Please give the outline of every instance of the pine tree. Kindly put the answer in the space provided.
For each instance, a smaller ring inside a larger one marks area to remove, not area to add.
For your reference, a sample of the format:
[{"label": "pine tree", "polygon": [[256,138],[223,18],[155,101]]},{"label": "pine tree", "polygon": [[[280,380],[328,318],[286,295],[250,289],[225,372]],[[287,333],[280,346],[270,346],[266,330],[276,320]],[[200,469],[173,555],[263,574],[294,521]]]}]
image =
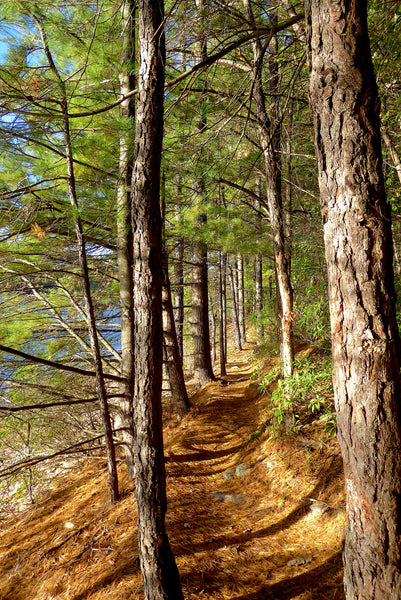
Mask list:
[{"label": "pine tree", "polygon": [[164,68],[165,60],[164,23],[164,8],[162,0],[155,2],[140,0],[139,5],[139,22],[138,27],[139,61],[138,94],[135,141],[135,157],[132,182],[134,247],[134,321],[135,325],[134,344],[135,366],[134,401],[135,444],[135,485],[138,513],[138,539],[141,569],[146,600],[179,600],[183,597],[178,572],[165,528],[166,498],[161,407],[162,368],[162,227],[160,205],[160,171],[163,123]]},{"label": "pine tree", "polygon": [[380,145],[380,122],[378,93],[372,64],[368,34],[366,2],[351,0],[347,2],[309,0],[305,1],[310,77],[310,100],[315,128],[315,141],[328,273],[334,373],[334,387],[339,439],[343,457],[346,482],[347,514],[344,547],[344,585],[347,599],[395,599],[401,596],[399,496],[401,492],[400,427],[400,343],[395,311],[395,295],[393,281],[391,216],[385,193]]}]

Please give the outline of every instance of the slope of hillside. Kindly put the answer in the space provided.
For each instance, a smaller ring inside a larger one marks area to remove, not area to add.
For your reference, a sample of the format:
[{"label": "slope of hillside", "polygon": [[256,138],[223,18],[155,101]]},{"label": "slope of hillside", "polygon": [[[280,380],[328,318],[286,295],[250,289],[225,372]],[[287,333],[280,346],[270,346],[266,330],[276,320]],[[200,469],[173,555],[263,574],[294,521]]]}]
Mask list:
[{"label": "slope of hillside", "polygon": [[[270,401],[268,395],[260,396],[256,381],[250,380],[254,367],[250,357],[252,346],[240,353],[232,353],[226,380],[209,384],[192,395],[193,412],[179,424],[172,415],[167,415],[165,430],[168,500],[167,524],[171,542],[177,560],[186,599],[229,600],[295,599],[336,600],[344,598],[342,587],[341,543],[344,515],[341,461],[336,443],[293,437],[273,439],[269,430],[255,436],[265,418],[264,410]],[[2,522],[0,536],[0,600],[129,600],[143,598],[136,540],[136,509],[132,483],[127,480],[123,463],[119,466],[123,498],[116,506],[109,506],[106,465],[103,457],[93,457],[78,470],[58,479],[53,490],[34,507]]]}]

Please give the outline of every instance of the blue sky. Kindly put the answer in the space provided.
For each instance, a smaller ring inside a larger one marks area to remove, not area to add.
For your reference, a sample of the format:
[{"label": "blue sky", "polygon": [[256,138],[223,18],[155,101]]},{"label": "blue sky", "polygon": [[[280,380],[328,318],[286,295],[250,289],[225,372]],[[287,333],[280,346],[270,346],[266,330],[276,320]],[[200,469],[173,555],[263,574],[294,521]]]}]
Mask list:
[{"label": "blue sky", "polygon": [[4,62],[3,61],[7,53],[8,48],[8,44],[2,41],[0,41],[0,62]]}]

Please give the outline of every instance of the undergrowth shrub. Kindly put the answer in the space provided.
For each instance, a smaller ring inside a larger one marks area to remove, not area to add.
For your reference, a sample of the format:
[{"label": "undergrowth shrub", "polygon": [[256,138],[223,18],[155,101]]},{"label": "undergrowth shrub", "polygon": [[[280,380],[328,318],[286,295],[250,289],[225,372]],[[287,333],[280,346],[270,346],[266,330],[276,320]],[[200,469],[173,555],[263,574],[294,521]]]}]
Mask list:
[{"label": "undergrowth shrub", "polygon": [[294,373],[292,377],[280,380],[280,366],[276,367],[267,373],[259,385],[259,389],[262,393],[266,392],[273,383],[278,382],[271,395],[271,408],[272,416],[271,423],[276,434],[280,434],[283,424],[287,433],[294,431],[296,427],[318,416],[320,421],[324,426],[324,432],[332,437],[336,432],[336,421],[333,404],[332,369],[332,362],[331,357],[325,356],[310,355],[294,361]]},{"label": "undergrowth shrub", "polygon": [[297,333],[300,337],[316,346],[323,348],[328,348],[330,344],[330,326],[328,300],[325,295],[315,299],[310,299],[300,307],[296,302],[295,306],[295,310],[297,317],[295,323]]}]

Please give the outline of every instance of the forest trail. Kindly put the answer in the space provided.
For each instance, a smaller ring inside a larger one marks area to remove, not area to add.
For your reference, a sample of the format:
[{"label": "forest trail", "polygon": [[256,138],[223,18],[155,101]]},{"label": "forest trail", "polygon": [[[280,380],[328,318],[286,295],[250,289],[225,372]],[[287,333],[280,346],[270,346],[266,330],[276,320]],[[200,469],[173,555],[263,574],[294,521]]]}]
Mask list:
[{"label": "forest trail", "polygon": [[[168,505],[167,523],[171,544],[179,567],[185,599],[230,600],[339,600],[344,598],[342,587],[341,542],[344,516],[343,486],[339,453],[335,441],[305,447],[305,437],[272,438],[270,430],[261,431],[261,425],[266,419],[269,397],[259,394],[257,381],[252,377],[255,367],[250,344],[241,353],[231,353],[227,376],[192,393],[193,410],[180,424],[173,415],[168,416],[165,433]],[[0,600],[129,600],[143,598],[136,542],[136,513],[132,482],[127,481],[124,465],[119,466],[123,498],[115,507],[108,504],[106,462],[100,457],[87,460],[81,470],[56,479],[54,490],[34,507],[3,522],[0,534]]]}]

